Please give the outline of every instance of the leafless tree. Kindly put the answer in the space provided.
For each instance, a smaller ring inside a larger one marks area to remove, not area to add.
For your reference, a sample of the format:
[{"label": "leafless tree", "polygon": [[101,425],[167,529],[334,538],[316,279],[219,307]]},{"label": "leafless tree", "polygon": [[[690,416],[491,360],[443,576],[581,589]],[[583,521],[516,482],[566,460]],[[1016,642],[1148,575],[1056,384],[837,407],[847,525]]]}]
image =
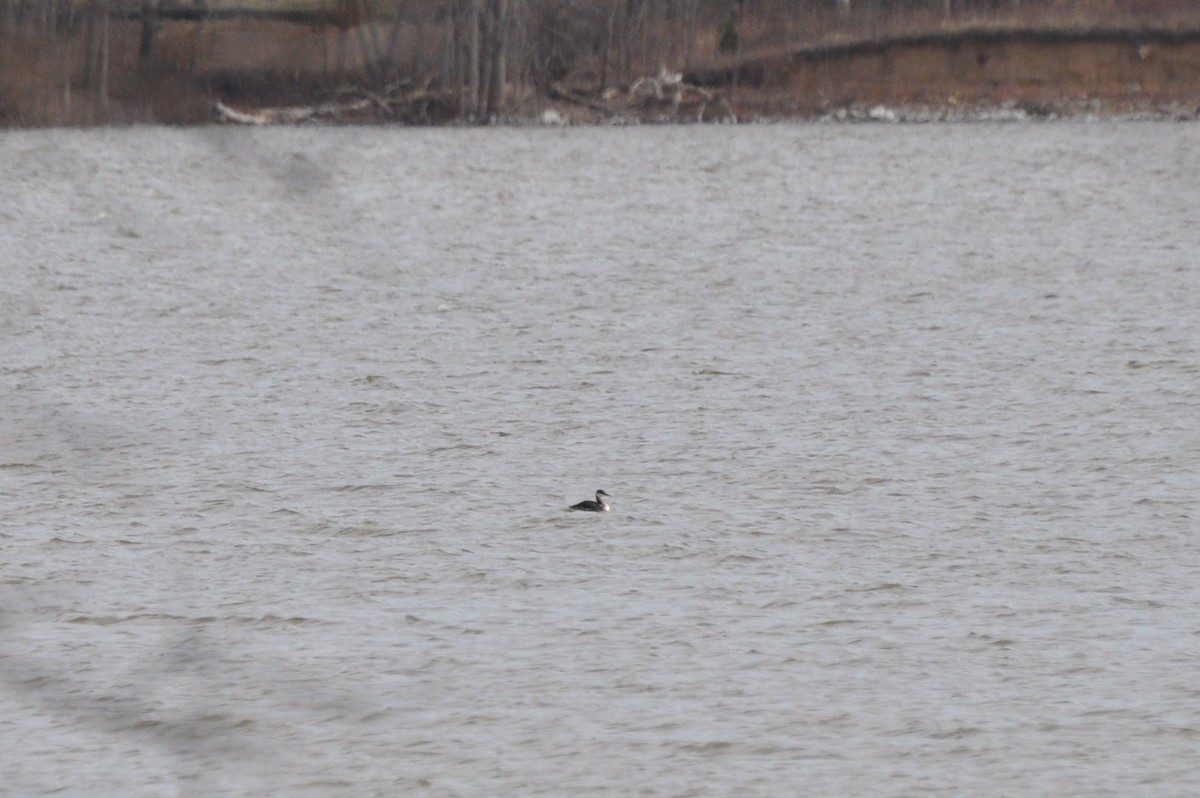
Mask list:
[{"label": "leafless tree", "polygon": [[88,7],[87,40],[87,53],[85,69],[85,81],[88,87],[96,93],[101,113],[106,113],[108,109],[109,93],[110,35],[111,0],[90,0]]},{"label": "leafless tree", "polygon": [[146,61],[151,55],[158,26],[158,2],[154,0],[142,0],[140,7],[140,13],[141,33],[139,45],[139,60]]}]

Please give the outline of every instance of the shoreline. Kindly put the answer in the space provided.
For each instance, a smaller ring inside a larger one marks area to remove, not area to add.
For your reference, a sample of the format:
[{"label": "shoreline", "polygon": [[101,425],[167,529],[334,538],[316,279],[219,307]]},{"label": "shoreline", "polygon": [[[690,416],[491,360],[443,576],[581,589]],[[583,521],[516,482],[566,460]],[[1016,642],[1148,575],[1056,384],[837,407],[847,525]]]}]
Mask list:
[{"label": "shoreline", "polygon": [[[473,122],[465,112],[462,86],[439,88],[431,74],[419,80],[402,76],[381,86],[348,60],[337,73],[317,69],[299,46],[281,48],[290,61],[248,58],[238,41],[270,41],[295,32],[243,21],[221,32],[220,46],[201,55],[178,49],[199,29],[181,24],[159,35],[167,42],[153,61],[131,57],[135,25],[114,26],[115,57],[101,96],[82,72],[80,41],[65,41],[55,50],[24,41],[0,51],[0,128],[117,126],[144,123],[183,126],[217,124],[395,124],[417,126],[488,124],[528,126],[777,122],[1003,122],[1087,118],[1188,121],[1200,119],[1200,27],[966,24],[934,30],[909,29],[868,37],[832,36],[789,47],[764,48],[741,55],[699,58],[689,67],[607,84],[589,62],[541,88],[511,80],[503,88],[500,112]],[[328,32],[319,32],[317,43],[326,48]]]}]

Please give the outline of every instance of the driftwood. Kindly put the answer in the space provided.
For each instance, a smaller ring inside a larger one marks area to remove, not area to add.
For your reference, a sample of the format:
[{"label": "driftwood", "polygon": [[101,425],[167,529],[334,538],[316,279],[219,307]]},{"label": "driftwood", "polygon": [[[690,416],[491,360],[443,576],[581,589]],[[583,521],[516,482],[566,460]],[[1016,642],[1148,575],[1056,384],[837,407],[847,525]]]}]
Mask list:
[{"label": "driftwood", "polygon": [[688,118],[694,115],[695,121],[702,122],[709,105],[715,103],[722,110],[724,119],[731,122],[736,122],[736,116],[731,106],[725,98],[710,90],[685,82],[682,74],[663,69],[656,78],[640,78],[631,85],[628,94],[631,100],[647,106],[668,104],[674,115],[679,118]]},{"label": "driftwood", "polygon": [[644,118],[650,121],[704,121],[710,106],[716,106],[722,121],[737,122],[736,115],[728,101],[722,96],[710,90],[684,81],[681,73],[670,72],[664,69],[658,76],[638,78],[625,92],[615,89],[608,89],[598,98],[554,84],[550,90],[549,97],[582,106],[611,118],[620,117]]},{"label": "driftwood", "polygon": [[231,107],[218,100],[214,107],[219,122],[249,125],[264,125],[295,124],[323,117],[337,117],[361,111],[371,106],[371,101],[366,98],[347,103],[332,103],[313,106],[272,107],[241,111]]},{"label": "driftwood", "polygon": [[417,122],[428,122],[431,117],[442,118],[444,110],[455,105],[445,92],[432,91],[426,86],[410,90],[406,84],[392,84],[378,92],[356,87],[340,89],[332,100],[312,105],[247,109],[236,109],[219,100],[213,105],[217,122],[250,125],[274,125],[324,121],[328,122],[359,121],[368,118]]},{"label": "driftwood", "polygon": [[[340,89],[330,101],[311,105],[247,109],[233,107],[221,101],[214,103],[215,118],[222,123],[260,126],[317,122],[348,122],[378,120],[423,123],[451,120],[460,106],[453,91],[431,90],[428,83],[413,89],[407,84],[396,84],[375,92],[358,87]],[[738,121],[730,103],[717,92],[686,82],[681,74],[663,70],[658,76],[637,79],[625,90],[610,88],[598,95],[556,84],[549,88],[548,98],[583,107],[606,120],[636,119],[651,122],[690,121]]]},{"label": "driftwood", "polygon": [[589,108],[607,116],[615,115],[617,111],[611,106],[601,101],[567,89],[558,84],[552,84],[549,93],[550,98],[562,100]]}]

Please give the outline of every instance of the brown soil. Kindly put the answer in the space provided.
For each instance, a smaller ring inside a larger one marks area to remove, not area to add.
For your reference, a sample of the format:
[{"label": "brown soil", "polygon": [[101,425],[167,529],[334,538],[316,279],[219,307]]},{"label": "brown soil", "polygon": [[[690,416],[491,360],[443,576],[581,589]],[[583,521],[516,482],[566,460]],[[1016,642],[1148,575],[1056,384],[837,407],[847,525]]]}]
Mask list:
[{"label": "brown soil", "polygon": [[[595,65],[584,64],[545,91],[510,84],[506,105],[509,120],[541,119],[549,109],[558,122],[585,123],[618,119],[648,121],[716,121],[818,117],[952,119],[985,116],[999,109],[1035,116],[1080,113],[1140,114],[1193,119],[1200,111],[1200,27],[1023,27],[983,25],[925,32],[913,31],[832,39],[791,48],[767,47],[737,58],[697,57],[674,83],[668,72],[599,91]],[[365,89],[360,32],[257,20],[163,23],[152,59],[137,60],[138,25],[134,22],[113,22],[108,102],[103,104],[84,73],[86,46],[82,36],[54,41],[9,38],[0,44],[0,126],[24,126],[134,123],[199,124],[213,121],[218,101],[244,111],[266,106],[324,105],[327,112],[307,117],[329,122],[452,123],[462,106],[451,92],[438,93],[429,74]],[[429,36],[414,28],[402,46],[416,64],[436,62]],[[338,114],[340,99],[369,96],[371,102],[344,103],[354,110]]]},{"label": "brown soil", "polygon": [[1074,112],[1139,113],[1194,117],[1200,109],[1200,31],[1129,29],[1062,30],[1006,28],[977,28],[926,34],[909,34],[881,40],[832,43],[767,55],[742,63],[694,71],[687,76],[700,85],[735,86],[736,104],[741,116],[791,117],[827,114],[841,109],[881,106],[908,111],[938,109],[950,115],[973,109],[1019,108],[1036,115],[1069,114]]}]

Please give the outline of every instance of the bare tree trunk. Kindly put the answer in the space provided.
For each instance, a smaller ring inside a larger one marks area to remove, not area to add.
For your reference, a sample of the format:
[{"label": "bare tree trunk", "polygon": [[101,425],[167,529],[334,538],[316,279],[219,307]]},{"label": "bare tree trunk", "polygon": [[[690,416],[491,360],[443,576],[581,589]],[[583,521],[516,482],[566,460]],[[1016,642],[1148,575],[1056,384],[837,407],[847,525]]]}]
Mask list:
[{"label": "bare tree trunk", "polygon": [[101,111],[106,113],[108,105],[109,37],[109,24],[110,0],[90,0],[88,8],[87,43],[87,53],[85,67],[85,84],[96,93]]},{"label": "bare tree trunk", "polygon": [[627,80],[631,79],[636,64],[639,69],[641,63],[637,63],[639,55],[644,56],[643,35],[645,27],[644,23],[647,12],[647,6],[650,0],[625,0],[624,4],[623,25],[623,49],[621,61],[621,67],[623,78]]},{"label": "bare tree trunk", "polygon": [[36,21],[35,17],[23,3],[17,6],[16,19],[16,28],[21,39],[32,38],[35,32],[36,25]]},{"label": "bare tree trunk", "polygon": [[489,54],[490,67],[488,71],[486,114],[489,119],[494,119],[500,114],[506,77],[506,62],[507,50],[506,45],[508,24],[509,0],[492,0],[489,31],[490,35]]},{"label": "bare tree trunk", "polygon": [[[330,62],[329,41],[330,29],[328,26],[321,29],[321,39],[322,69],[323,79],[327,84],[330,79]],[[326,12],[324,4],[321,11]]]},{"label": "bare tree trunk", "polygon": [[359,44],[359,48],[368,82],[374,84],[379,84],[378,64],[379,58],[379,48],[377,39],[374,34],[373,21],[373,10],[369,0],[353,0],[355,6],[353,13],[356,34]]},{"label": "bare tree trunk", "polygon": [[683,67],[690,68],[695,57],[695,45],[699,35],[699,0],[688,0],[685,11],[687,20],[685,50]]},{"label": "bare tree trunk", "polygon": [[608,88],[611,82],[611,73],[610,62],[614,45],[614,34],[618,10],[623,0],[612,0],[606,24],[604,50],[602,56],[600,87],[601,92]]},{"label": "bare tree trunk", "polygon": [[617,23],[616,34],[616,51],[615,78],[616,82],[623,82],[628,80],[630,76],[631,38],[631,17],[630,0],[617,0],[619,7],[619,12],[616,18]]},{"label": "bare tree trunk", "polygon": [[99,0],[90,0],[86,10],[86,49],[84,61],[84,85],[90,89],[94,88],[97,80],[99,57]]},{"label": "bare tree trunk", "polygon": [[64,114],[67,119],[71,119],[72,101],[72,75],[71,52],[68,48],[63,55],[63,98]]},{"label": "bare tree trunk", "polygon": [[347,69],[347,55],[349,31],[345,29],[339,29],[336,41],[336,49],[334,69],[334,73],[340,81],[343,78]]},{"label": "bare tree trunk", "polygon": [[[730,89],[730,102],[731,108],[736,105],[739,85],[739,78],[742,67],[742,57],[741,37],[739,33],[735,38],[734,56],[735,64],[733,71]],[[741,16],[739,12],[735,22],[740,29]]]},{"label": "bare tree trunk", "polygon": [[198,72],[200,67],[202,50],[205,40],[204,38],[208,21],[206,13],[197,22],[193,23],[190,34],[190,47],[188,69],[188,75],[194,77]]},{"label": "bare tree trunk", "polygon": [[442,60],[439,84],[443,91],[447,91],[458,85],[456,74],[456,41],[457,37],[456,26],[456,11],[454,2],[447,2],[444,10]]},{"label": "bare tree trunk", "polygon": [[109,30],[110,0],[102,0],[101,4],[99,69],[98,86],[98,94],[101,113],[107,115],[109,107]]},{"label": "bare tree trunk", "polygon": [[403,27],[403,20],[406,3],[401,3],[392,7],[392,12],[386,45],[383,54],[383,71],[386,77],[393,77],[397,71],[399,43]]},{"label": "bare tree trunk", "polygon": [[480,64],[479,87],[479,112],[476,121],[484,124],[488,119],[490,114],[487,104],[490,85],[492,63],[490,51],[493,36],[492,29],[494,22],[492,11],[492,0],[482,0],[480,11],[480,47],[479,60]]},{"label": "bare tree trunk", "polygon": [[150,58],[158,25],[158,11],[157,4],[151,0],[143,0],[140,11],[141,31],[139,50],[139,60],[144,61]]},{"label": "bare tree trunk", "polygon": [[468,30],[467,103],[467,116],[470,121],[478,120],[480,108],[480,78],[482,37],[481,32],[482,19],[480,4],[482,0],[469,0],[467,28]]}]

